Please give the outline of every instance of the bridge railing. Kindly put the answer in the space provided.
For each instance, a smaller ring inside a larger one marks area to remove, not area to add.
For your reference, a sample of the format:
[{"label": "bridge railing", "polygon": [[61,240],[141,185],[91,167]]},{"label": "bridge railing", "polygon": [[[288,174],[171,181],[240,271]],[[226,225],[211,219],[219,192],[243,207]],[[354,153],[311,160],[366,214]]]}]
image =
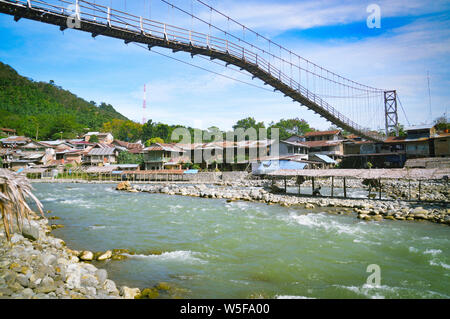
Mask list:
[{"label": "bridge railing", "polygon": [[[360,126],[345,116],[316,94],[306,88],[275,65],[266,60],[264,57],[240,44],[223,38],[183,28],[138,16],[88,1],[82,0],[66,1],[68,0],[50,0],[46,1],[36,0],[19,0],[15,2],[30,7],[49,11],[66,16],[77,16],[82,21],[104,25],[112,28],[123,29],[133,32],[137,32],[143,35],[160,38],[169,42],[198,47],[227,54],[246,63],[254,66],[301,95],[347,125],[358,131],[363,132],[370,136],[369,130]],[[6,1],[0,0],[1,3]]]}]

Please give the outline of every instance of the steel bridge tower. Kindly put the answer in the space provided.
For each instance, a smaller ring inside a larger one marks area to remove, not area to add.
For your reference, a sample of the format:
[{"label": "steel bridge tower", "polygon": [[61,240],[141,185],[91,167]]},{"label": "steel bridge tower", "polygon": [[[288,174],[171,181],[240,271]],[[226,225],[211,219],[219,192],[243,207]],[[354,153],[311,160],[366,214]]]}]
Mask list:
[{"label": "steel bridge tower", "polygon": [[399,136],[398,116],[397,111],[397,97],[396,90],[391,90],[393,91],[386,91],[384,92],[385,114],[385,123],[386,137],[390,136],[389,135],[390,129],[394,128],[396,136]]}]

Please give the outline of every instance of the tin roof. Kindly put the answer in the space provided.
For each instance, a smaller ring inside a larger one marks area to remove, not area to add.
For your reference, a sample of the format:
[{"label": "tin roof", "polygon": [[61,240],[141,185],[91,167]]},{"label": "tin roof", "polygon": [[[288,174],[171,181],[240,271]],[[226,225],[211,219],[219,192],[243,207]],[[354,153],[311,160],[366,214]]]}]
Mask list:
[{"label": "tin roof", "polygon": [[335,146],[340,144],[344,142],[344,140],[327,140],[323,141],[307,141],[302,143],[308,147],[320,147]]},{"label": "tin roof", "polygon": [[107,155],[114,155],[115,153],[115,148],[107,147],[103,148],[94,148],[89,151],[88,155],[98,155],[102,156]]},{"label": "tin roof", "polygon": [[422,125],[411,126],[407,127],[404,129],[405,131],[418,130],[428,130],[434,127],[434,124],[420,124]]},{"label": "tin roof", "polygon": [[340,130],[332,130],[330,131],[318,131],[308,132],[304,134],[305,137],[318,136],[328,135],[332,135],[339,134],[340,132]]},{"label": "tin roof", "polygon": [[154,143],[149,146],[150,147],[144,148],[144,151],[160,151],[179,152],[185,152],[185,150],[175,144],[163,143]]},{"label": "tin roof", "polygon": [[441,179],[445,176],[450,176],[450,168],[438,168],[436,169],[317,169],[295,170],[280,170],[267,174],[274,176],[280,176],[293,177],[297,176],[320,177],[346,177],[360,179],[377,179],[381,178],[386,179]]},{"label": "tin roof", "polygon": [[294,146],[306,147],[307,148],[310,146],[306,145],[306,142],[301,142],[303,143],[297,142],[292,142],[285,140],[284,141],[280,141],[280,143],[283,143],[288,144]]},{"label": "tin roof", "polygon": [[328,164],[336,164],[337,162],[331,158],[326,155],[320,154],[314,154],[312,155],[318,158],[324,162]]}]

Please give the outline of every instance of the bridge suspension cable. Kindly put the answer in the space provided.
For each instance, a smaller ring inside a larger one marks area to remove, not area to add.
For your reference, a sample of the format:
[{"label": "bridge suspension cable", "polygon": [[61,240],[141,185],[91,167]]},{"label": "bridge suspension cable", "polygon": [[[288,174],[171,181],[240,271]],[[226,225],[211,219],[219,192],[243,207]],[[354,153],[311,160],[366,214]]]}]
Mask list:
[{"label": "bridge suspension cable", "polygon": [[[210,38],[215,35],[211,30],[215,30],[218,34],[223,34],[226,39],[234,39],[247,48],[257,53],[258,58],[267,57],[269,72],[274,69],[278,70],[278,78],[286,78],[288,83],[297,83],[298,87],[303,86],[312,93],[326,100],[337,109],[352,114],[352,119],[355,113],[359,114],[357,122],[362,123],[369,123],[370,127],[379,126],[384,122],[382,118],[383,100],[372,97],[373,95],[381,96],[384,90],[362,84],[349,79],[319,65],[287,49],[261,34],[249,28],[201,0],[192,0],[204,7],[205,11],[196,14],[193,9],[187,10],[173,3],[176,0],[159,0],[163,3],[190,17],[191,21],[196,20],[207,27],[207,33]],[[224,28],[212,21],[212,12],[216,13],[223,20]],[[360,91],[362,104],[353,102],[353,98],[358,95]],[[237,26],[232,27],[241,34],[236,34],[230,31],[230,23]],[[250,40],[247,33],[256,37],[256,44]],[[258,46],[261,41],[265,42],[268,48]]]}]

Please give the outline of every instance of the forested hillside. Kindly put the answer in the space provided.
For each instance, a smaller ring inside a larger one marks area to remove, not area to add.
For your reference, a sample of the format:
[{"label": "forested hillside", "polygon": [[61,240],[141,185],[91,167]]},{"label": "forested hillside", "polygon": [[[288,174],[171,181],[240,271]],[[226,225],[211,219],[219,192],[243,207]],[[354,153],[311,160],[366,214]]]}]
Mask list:
[{"label": "forested hillside", "polygon": [[87,130],[93,131],[100,130],[105,123],[114,119],[129,120],[124,116],[117,112],[111,104],[101,103],[98,107],[94,101],[89,102],[58,86],[52,81],[48,82],[36,82],[20,75],[11,67],[0,62],[0,127],[4,127],[16,129],[18,134],[40,139],[61,138],[61,131],[64,138],[73,138]]}]

